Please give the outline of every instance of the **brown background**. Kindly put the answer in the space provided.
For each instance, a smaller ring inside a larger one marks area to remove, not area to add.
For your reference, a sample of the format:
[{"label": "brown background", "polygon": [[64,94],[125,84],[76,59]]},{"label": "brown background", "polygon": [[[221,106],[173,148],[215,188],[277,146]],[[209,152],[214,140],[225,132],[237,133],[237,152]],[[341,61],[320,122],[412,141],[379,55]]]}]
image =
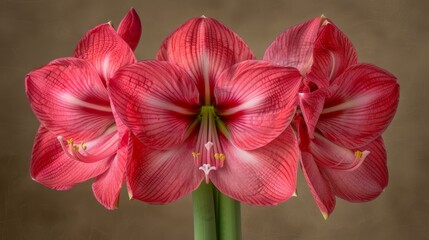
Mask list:
[{"label": "brown background", "polygon": [[243,239],[429,239],[429,190],[427,186],[429,178],[428,139],[429,66],[427,58],[429,49],[428,10],[427,1],[386,0],[374,1],[244,1],[189,1],[114,1],[1,0],[0,7],[0,177],[0,239],[192,239],[192,212],[190,195],[170,205],[156,206],[136,201],[128,201],[124,190],[121,199],[121,207],[115,211],[107,211],[98,204],[91,193],[90,182],[78,185],[71,190],[63,192],[54,191],[32,181],[29,175],[29,161],[32,143],[38,124],[29,107],[24,91],[24,77],[26,73],[56,58],[70,55],[76,43],[85,32],[96,25],[111,20],[116,25],[131,6],[135,7],[142,19],[144,29],[141,43],[136,51],[138,59],[153,58],[161,42],[165,36],[186,20],[203,14],[220,20],[244,38],[260,59],[268,44],[285,28],[322,14],[328,16],[350,37],[358,51],[360,61],[372,63],[389,70],[398,77],[401,88],[400,106],[394,120],[384,135],[387,149],[390,174],[390,184],[381,196],[373,202],[362,204],[354,204],[339,200],[336,208],[329,221],[324,221],[317,208],[301,174],[299,178],[299,196],[275,207],[265,208],[246,206],[242,207]]}]

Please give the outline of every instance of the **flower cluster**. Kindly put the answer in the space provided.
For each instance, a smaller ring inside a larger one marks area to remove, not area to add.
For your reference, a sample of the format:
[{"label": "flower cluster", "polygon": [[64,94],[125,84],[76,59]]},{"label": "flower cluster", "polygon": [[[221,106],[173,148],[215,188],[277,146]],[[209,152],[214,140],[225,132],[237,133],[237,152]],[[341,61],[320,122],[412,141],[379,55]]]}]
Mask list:
[{"label": "flower cluster", "polygon": [[89,31],[79,42],[72,57],[57,59],[29,73],[26,78],[26,91],[33,111],[41,124],[35,139],[31,162],[31,175],[35,181],[54,189],[64,190],[93,177],[93,192],[98,201],[109,210],[116,207],[121,187],[125,181],[131,198],[151,203],[169,203],[192,192],[201,184],[211,183],[222,193],[238,201],[254,205],[275,205],[288,199],[296,193],[296,181],[299,162],[316,202],[325,217],[333,211],[336,196],[354,202],[368,201],[379,195],[387,185],[386,153],[381,135],[392,119],[398,105],[399,87],[393,75],[373,65],[358,62],[355,50],[346,36],[329,20],[322,16],[287,29],[266,50],[263,60],[256,60],[251,50],[239,36],[218,21],[204,16],[187,21],[164,40],[154,60],[137,61],[133,52],[141,37],[141,24],[138,16],[132,8],[115,31],[111,24],[102,24]]}]

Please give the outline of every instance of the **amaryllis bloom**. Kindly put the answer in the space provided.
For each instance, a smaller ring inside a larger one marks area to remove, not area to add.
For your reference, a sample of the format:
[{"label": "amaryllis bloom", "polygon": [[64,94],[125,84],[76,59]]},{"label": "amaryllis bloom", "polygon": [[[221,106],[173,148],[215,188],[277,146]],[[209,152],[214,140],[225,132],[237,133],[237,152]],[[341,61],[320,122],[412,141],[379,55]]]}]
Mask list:
[{"label": "amaryllis bloom", "polygon": [[315,200],[325,219],[334,209],[336,196],[352,202],[360,202],[372,200],[380,194],[387,185],[388,177],[386,162],[386,154],[381,135],[392,120],[398,106],[399,94],[399,88],[396,78],[385,70],[370,64],[358,63],[355,49],[347,37],[330,21],[322,16],[288,29],[275,39],[266,51],[263,59],[279,65],[297,67],[305,78],[299,94],[299,102],[300,110],[295,120],[300,139],[300,148],[302,153],[301,166]]},{"label": "amaryllis bloom", "polygon": [[125,167],[128,157],[128,131],[117,116],[111,103],[106,86],[111,76],[122,66],[136,62],[133,50],[137,45],[141,32],[140,19],[132,8],[120,23],[117,33],[110,24],[102,24],[89,31],[79,42],[72,57],[61,58],[53,61],[44,66],[29,73],[26,78],[26,92],[33,111],[41,124],[34,143],[31,162],[31,175],[34,180],[48,187],[58,190],[65,190],[80,182],[95,178],[92,186],[95,197],[105,208],[112,209],[116,207],[120,189],[124,181]]},{"label": "amaryllis bloom", "polygon": [[133,198],[153,203],[169,203],[195,190],[203,180],[207,183],[211,182],[223,193],[235,199],[249,204],[264,205],[276,204],[288,198],[295,192],[298,150],[296,138],[289,124],[295,112],[296,100],[301,78],[297,69],[274,66],[265,61],[255,61],[251,50],[237,35],[216,20],[204,17],[192,19],[181,26],[165,40],[158,54],[158,60],[140,62],[120,69],[109,83],[112,100],[120,118],[136,137],[133,152],[134,160],[128,166],[128,183],[130,194]]}]

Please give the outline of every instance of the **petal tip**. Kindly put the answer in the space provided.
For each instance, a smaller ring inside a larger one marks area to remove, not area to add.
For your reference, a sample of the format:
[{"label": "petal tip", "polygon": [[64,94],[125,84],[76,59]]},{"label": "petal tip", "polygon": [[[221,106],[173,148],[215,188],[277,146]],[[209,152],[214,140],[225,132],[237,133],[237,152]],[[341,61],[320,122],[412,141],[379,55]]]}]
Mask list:
[{"label": "petal tip", "polygon": [[118,196],[114,209],[118,209],[119,207],[120,202],[119,197],[120,196]]},{"label": "petal tip", "polygon": [[117,206],[116,205],[112,206],[107,206],[103,205],[107,210],[112,211],[116,210],[117,208]]},{"label": "petal tip", "polygon": [[322,211],[321,213],[325,221],[326,220],[329,218],[329,213],[325,212]]},{"label": "petal tip", "polygon": [[129,200],[133,200],[133,195],[132,191],[128,191],[128,196]]},{"label": "petal tip", "polygon": [[36,182],[37,183],[41,183],[37,180],[37,176],[33,176],[33,174],[30,175],[32,181]]},{"label": "petal tip", "polygon": [[320,19],[320,25],[323,26],[324,26],[330,23],[329,19],[323,14],[321,14]]}]

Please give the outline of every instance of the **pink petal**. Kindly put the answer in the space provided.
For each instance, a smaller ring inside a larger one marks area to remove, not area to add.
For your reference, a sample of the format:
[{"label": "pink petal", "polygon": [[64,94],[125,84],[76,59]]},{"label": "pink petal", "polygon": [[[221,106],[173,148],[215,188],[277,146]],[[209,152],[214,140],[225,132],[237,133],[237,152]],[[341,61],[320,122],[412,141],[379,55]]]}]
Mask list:
[{"label": "pink petal", "polygon": [[33,148],[31,163],[31,175],[34,180],[50,188],[61,190],[65,190],[70,188],[74,185],[100,175],[108,169],[111,162],[112,158],[108,158],[104,160],[93,163],[83,163],[68,157],[61,148],[60,144],[55,135],[54,135],[41,125],[36,136]]},{"label": "pink petal", "polygon": [[196,87],[192,81],[183,70],[167,62],[155,61],[144,61],[122,68],[117,73],[109,84],[109,88],[112,100],[118,114],[128,128],[145,144],[152,148],[161,149],[168,149],[175,145],[182,143],[189,126],[199,112],[198,106],[199,102],[198,93]]},{"label": "pink petal", "polygon": [[107,91],[95,70],[90,64],[83,60],[74,58],[61,58],[53,61],[43,67],[29,73],[26,77],[26,92],[34,113],[44,126],[57,136],[63,136],[65,139],[72,138],[78,141],[89,139],[100,135],[108,129],[114,122],[111,110]]},{"label": "pink petal", "polygon": [[106,131],[106,132],[95,138],[84,141],[74,141],[70,143],[65,139],[61,135],[56,138],[61,142],[64,153],[65,151],[69,156],[69,157],[81,162],[90,163],[96,162],[116,154],[117,150],[117,146],[119,141],[119,135],[117,130],[116,132],[116,128],[117,127],[113,126]]},{"label": "pink petal", "polygon": [[137,13],[134,9],[135,8],[131,8],[127,14],[124,17],[120,23],[117,30],[118,35],[128,43],[129,47],[133,50],[135,50],[139,42],[141,36],[142,28],[140,19]]},{"label": "pink petal", "polygon": [[255,205],[275,205],[289,198],[295,193],[296,185],[298,158],[298,147],[295,135],[290,127],[276,139],[264,147],[254,150],[248,151],[237,148],[230,143],[224,138],[221,138],[221,143],[225,153],[226,159],[223,167],[211,172],[210,178],[215,186],[223,193],[232,198],[245,203]]},{"label": "pink petal", "polygon": [[315,42],[322,25],[325,20],[324,16],[321,16],[292,27],[287,29],[276,38],[266,50],[263,59],[271,62],[277,65],[297,68],[303,76],[307,74],[311,67],[313,60],[313,51]]},{"label": "pink petal", "polygon": [[133,161],[130,162],[127,172],[127,182],[130,196],[134,199],[138,199],[146,202],[163,204],[172,202],[192,192],[198,187],[202,180],[204,174],[194,164],[192,153],[196,143],[196,137],[191,137],[182,144],[167,151],[148,149],[136,139],[133,139]]},{"label": "pink petal", "polygon": [[348,68],[335,82],[339,89],[330,97],[326,100],[324,108],[317,124],[318,130],[326,137],[332,141],[347,148],[356,148],[367,144],[380,136],[392,120],[397,108],[399,99],[399,86],[395,77],[386,71],[375,66],[366,64],[359,64]]},{"label": "pink petal", "polygon": [[[129,133],[128,128],[123,122],[119,116],[114,105],[112,103],[112,111],[116,124],[117,129],[119,136],[121,136],[128,135]],[[122,142],[118,141],[118,148],[121,143]]]},{"label": "pink petal", "polygon": [[380,137],[363,148],[368,150],[371,152],[359,168],[353,171],[344,171],[325,168],[321,169],[332,184],[336,195],[348,201],[355,202],[363,202],[372,200],[381,194],[383,190],[388,184],[388,172],[386,162],[386,153],[382,138]]},{"label": "pink petal", "polygon": [[312,138],[311,139],[308,133],[309,132],[306,123],[305,125],[305,121],[301,114],[299,114],[297,113],[294,118],[293,123],[290,125],[294,126],[295,131],[297,132],[297,136],[300,150],[303,151],[309,151],[309,146],[311,142]]},{"label": "pink petal", "polygon": [[326,97],[330,95],[332,91],[330,88],[317,89],[317,90],[313,92],[304,93],[304,92],[298,94],[298,97],[300,109],[306,123],[308,132],[308,135],[312,138],[317,123],[321,112],[322,112]]},{"label": "pink petal", "polygon": [[122,66],[136,62],[136,59],[131,49],[128,45],[116,32],[110,24],[106,23],[107,24],[102,24],[88,31],[78,44],[74,52],[74,57],[81,58],[86,60],[95,66],[101,78],[106,81]]},{"label": "pink petal", "polygon": [[125,174],[126,166],[128,158],[128,134],[124,134],[121,143],[121,147],[119,148],[115,157],[112,161],[108,170],[102,174],[96,177],[92,185],[92,188],[95,196],[100,203],[108,209],[112,210],[118,207],[118,200],[121,188],[123,184],[125,178]]},{"label": "pink petal", "polygon": [[357,54],[351,42],[346,35],[345,35],[332,23],[327,21],[326,26],[321,31],[315,45],[313,58],[314,59],[309,78],[318,85],[319,88],[328,86],[330,81],[332,81],[340,75],[350,66],[357,63]]},{"label": "pink petal", "polygon": [[216,109],[221,119],[226,125],[230,135],[237,147],[246,150],[256,149],[265,145],[277,137],[288,127],[291,120],[296,109],[296,99],[302,78],[299,72],[295,69],[271,65],[264,61],[244,61],[227,70],[219,77],[215,87],[214,96],[215,94]]},{"label": "pink petal", "polygon": [[366,149],[362,149],[358,152],[356,152],[335,144],[317,133],[315,133],[314,138],[310,144],[310,151],[313,156],[319,167],[342,170],[347,170],[351,171],[359,167],[364,161],[370,152]]},{"label": "pink petal", "polygon": [[332,187],[325,176],[321,173],[318,167],[311,154],[307,152],[301,152],[301,167],[314,199],[324,218],[327,219],[334,209],[336,200],[333,191]]},{"label": "pink petal", "polygon": [[163,43],[158,53],[157,59],[171,62],[180,66],[186,70],[196,82],[200,93],[200,97],[203,102],[206,98],[210,100],[214,84],[217,77],[221,72],[234,64],[244,60],[253,59],[254,57],[251,51],[244,41],[236,34],[221,23],[213,19],[204,17],[193,18],[181,26],[168,37]]}]

